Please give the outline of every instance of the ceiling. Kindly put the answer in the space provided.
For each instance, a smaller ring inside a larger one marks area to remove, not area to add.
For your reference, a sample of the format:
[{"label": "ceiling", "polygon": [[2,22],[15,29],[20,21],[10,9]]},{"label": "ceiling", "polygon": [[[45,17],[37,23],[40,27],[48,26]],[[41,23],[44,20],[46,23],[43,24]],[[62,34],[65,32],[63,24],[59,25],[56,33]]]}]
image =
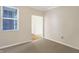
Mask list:
[{"label": "ceiling", "polygon": [[47,11],[53,8],[56,8],[58,6],[31,6],[31,8],[41,11]]}]

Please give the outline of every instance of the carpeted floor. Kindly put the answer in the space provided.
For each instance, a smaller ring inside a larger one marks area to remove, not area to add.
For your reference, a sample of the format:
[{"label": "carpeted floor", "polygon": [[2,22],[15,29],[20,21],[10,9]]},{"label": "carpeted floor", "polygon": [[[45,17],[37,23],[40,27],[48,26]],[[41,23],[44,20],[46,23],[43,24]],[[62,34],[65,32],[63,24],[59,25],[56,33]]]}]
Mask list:
[{"label": "carpeted floor", "polygon": [[55,42],[45,39],[41,39],[41,40],[34,41],[32,42],[19,45],[7,48],[6,48],[2,50],[4,54],[5,53],[78,53],[79,51],[79,50],[74,49],[69,47]]}]

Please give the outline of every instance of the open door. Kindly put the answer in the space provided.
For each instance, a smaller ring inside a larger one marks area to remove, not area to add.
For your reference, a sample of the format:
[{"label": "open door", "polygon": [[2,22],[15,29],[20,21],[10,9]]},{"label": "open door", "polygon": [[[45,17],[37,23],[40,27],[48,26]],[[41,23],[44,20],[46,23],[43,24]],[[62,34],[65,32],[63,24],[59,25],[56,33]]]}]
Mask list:
[{"label": "open door", "polygon": [[43,16],[32,15],[32,38],[33,40],[42,39],[43,37]]}]

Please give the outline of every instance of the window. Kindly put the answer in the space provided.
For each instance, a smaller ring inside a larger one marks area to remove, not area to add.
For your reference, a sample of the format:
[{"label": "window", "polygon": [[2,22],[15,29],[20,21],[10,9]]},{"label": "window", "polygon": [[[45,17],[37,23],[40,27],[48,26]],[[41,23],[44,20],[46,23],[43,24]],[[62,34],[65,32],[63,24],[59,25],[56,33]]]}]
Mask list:
[{"label": "window", "polygon": [[19,21],[18,16],[18,9],[17,9],[13,7],[2,7],[2,29],[5,30],[18,30],[18,19]]}]

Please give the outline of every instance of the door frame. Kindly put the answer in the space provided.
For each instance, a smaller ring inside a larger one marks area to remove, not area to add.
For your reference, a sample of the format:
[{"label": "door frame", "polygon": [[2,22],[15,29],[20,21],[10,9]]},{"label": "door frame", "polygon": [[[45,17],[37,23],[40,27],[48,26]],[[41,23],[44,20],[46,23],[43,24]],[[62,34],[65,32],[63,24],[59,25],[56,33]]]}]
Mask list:
[{"label": "door frame", "polygon": [[38,16],[42,16],[43,18],[43,34],[42,32],[43,36],[42,38],[44,38],[44,22],[45,24],[44,16],[40,15],[38,15],[32,14],[31,17],[31,34],[32,32],[32,17],[33,15]]}]

